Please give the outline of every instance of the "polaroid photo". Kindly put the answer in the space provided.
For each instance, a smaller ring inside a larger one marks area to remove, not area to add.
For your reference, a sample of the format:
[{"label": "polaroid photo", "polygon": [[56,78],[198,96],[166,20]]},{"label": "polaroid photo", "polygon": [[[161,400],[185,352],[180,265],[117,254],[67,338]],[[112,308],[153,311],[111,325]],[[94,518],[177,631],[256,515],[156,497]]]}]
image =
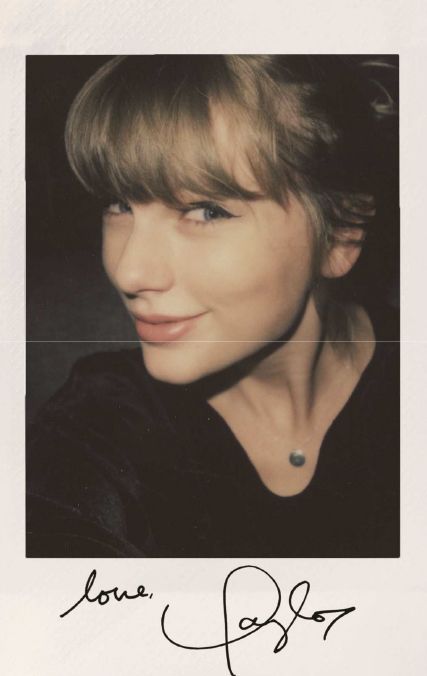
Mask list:
[{"label": "polaroid photo", "polygon": [[[11,517],[5,540],[10,543],[2,593],[15,609],[5,658],[11,674],[109,674],[126,673],[273,676],[287,669],[292,673],[407,673],[422,674],[421,607],[403,629],[398,618],[410,604],[414,588],[423,588],[422,504],[418,471],[406,470],[405,458],[412,442],[422,463],[422,427],[407,425],[421,410],[420,389],[426,342],[410,318],[400,327],[400,245],[409,212],[400,213],[400,198],[411,193],[407,156],[411,143],[409,63],[414,64],[418,47],[397,39],[376,39],[386,3],[378,3],[365,43],[299,39],[288,28],[287,39],[242,41],[179,45],[168,16],[169,41],[146,29],[147,39],[118,44],[110,24],[90,48],[84,36],[62,45],[52,30],[64,20],[57,14],[43,42],[19,45],[9,59],[19,74],[20,85],[12,86],[5,121],[9,138],[10,182],[27,212],[16,233],[6,232],[6,287],[15,295],[26,242],[26,338],[21,339],[23,305],[18,302],[3,330],[5,370],[23,382],[25,349],[25,417],[21,386],[3,387],[6,437],[17,482],[5,482],[4,498]],[[100,12],[93,7],[71,24],[77,27]],[[166,9],[147,5],[147,16],[160,20]],[[274,7],[272,17],[283,18],[284,8]],[[22,259],[11,259],[13,242]]]}]

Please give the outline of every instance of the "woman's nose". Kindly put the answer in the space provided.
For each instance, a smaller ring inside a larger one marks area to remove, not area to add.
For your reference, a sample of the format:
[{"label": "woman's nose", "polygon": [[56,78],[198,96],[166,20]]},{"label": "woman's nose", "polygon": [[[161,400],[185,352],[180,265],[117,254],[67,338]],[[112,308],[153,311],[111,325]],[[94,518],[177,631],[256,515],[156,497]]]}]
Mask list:
[{"label": "woman's nose", "polygon": [[169,241],[171,233],[165,222],[153,217],[154,213],[147,207],[140,207],[141,212],[135,208],[132,226],[123,238],[122,246],[116,264],[114,275],[114,281],[121,292],[128,296],[140,295],[149,291],[165,291],[173,286],[174,280],[172,257],[172,247]]}]

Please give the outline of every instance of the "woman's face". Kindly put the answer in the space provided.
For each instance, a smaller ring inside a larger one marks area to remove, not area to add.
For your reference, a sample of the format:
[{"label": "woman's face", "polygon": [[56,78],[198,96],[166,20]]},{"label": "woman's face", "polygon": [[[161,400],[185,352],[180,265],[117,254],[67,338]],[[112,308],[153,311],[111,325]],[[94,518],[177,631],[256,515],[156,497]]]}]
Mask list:
[{"label": "woman's face", "polygon": [[315,242],[313,229],[301,204],[292,196],[286,209],[268,198],[249,202],[236,199],[228,199],[214,204],[199,196],[185,195],[188,210],[180,211],[159,202],[144,204],[112,204],[104,214],[103,258],[106,271],[135,322],[147,369],[154,378],[177,384],[189,383],[227,367],[256,352],[271,341],[277,341],[293,327],[305,304],[311,288]]}]

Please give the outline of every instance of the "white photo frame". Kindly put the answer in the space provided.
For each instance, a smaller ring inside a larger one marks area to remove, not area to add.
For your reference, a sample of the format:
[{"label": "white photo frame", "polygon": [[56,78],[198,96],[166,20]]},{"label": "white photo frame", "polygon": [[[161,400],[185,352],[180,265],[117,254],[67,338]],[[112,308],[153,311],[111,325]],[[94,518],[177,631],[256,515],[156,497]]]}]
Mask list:
[{"label": "white photo frame", "polygon": [[[236,566],[257,565],[275,578],[283,593],[283,623],[288,625],[293,615],[285,605],[290,589],[301,580],[311,581],[310,609],[357,607],[333,627],[327,640],[323,642],[324,624],[297,622],[292,630],[286,650],[273,654],[281,629],[268,625],[252,641],[233,646],[232,669],[238,676],[267,676],[281,673],[318,674],[423,674],[425,666],[424,615],[426,548],[424,542],[426,511],[424,484],[426,427],[424,409],[424,374],[427,363],[427,322],[423,314],[424,172],[424,115],[426,94],[423,82],[426,12],[418,1],[369,3],[329,2],[321,8],[307,2],[267,3],[249,8],[242,0],[218,4],[189,0],[178,9],[167,2],[84,3],[79,0],[66,6],[29,0],[5,5],[1,67],[5,101],[1,112],[2,152],[1,165],[4,191],[1,263],[2,307],[0,328],[2,373],[0,410],[5,464],[1,487],[1,503],[3,510],[2,543],[1,608],[5,626],[0,661],[6,673],[18,676],[25,674],[112,674],[229,674],[225,650],[184,650],[167,641],[161,631],[161,615],[168,603],[177,639],[195,646],[224,642],[222,592],[225,579]],[[216,52],[269,53],[388,53],[400,55],[401,92],[402,314],[401,558],[397,559],[272,559],[263,560],[153,559],[26,559],[24,540],[24,444],[25,340],[24,319],[25,186],[24,139],[25,117],[25,54],[73,54],[140,53]],[[264,610],[274,603],[265,577],[251,569],[236,584],[236,615]],[[88,575],[96,568],[98,589],[127,589],[131,595],[141,583],[153,597],[105,604],[83,603],[64,619],[59,616],[81,597]]]}]

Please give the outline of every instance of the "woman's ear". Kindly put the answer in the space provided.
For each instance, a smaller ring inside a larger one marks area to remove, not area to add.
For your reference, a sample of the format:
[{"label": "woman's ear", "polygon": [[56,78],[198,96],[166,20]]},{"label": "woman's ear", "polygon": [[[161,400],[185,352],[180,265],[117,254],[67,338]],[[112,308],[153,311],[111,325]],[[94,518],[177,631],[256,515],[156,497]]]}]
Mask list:
[{"label": "woman's ear", "polygon": [[362,245],[365,238],[365,232],[362,228],[354,227],[336,227],[330,240],[330,244],[323,257],[321,268],[321,273],[324,278],[334,278],[341,277],[347,274],[355,264],[361,252]]}]

